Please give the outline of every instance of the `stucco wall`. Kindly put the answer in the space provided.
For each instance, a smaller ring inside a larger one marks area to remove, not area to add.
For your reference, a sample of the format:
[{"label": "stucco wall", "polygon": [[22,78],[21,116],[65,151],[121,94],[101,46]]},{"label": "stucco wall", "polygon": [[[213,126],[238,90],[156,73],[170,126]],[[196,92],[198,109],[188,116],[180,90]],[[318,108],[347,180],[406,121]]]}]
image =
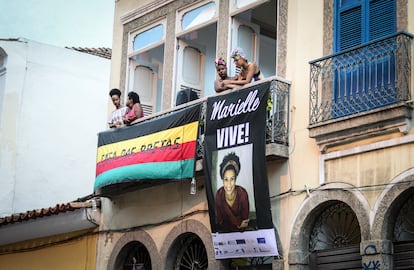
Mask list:
[{"label": "stucco wall", "polygon": [[0,41],[0,46],[6,54],[4,88],[0,89],[3,93],[0,97],[1,108],[0,115],[0,181],[2,188],[0,195],[0,216],[8,215],[33,209],[51,206],[91,194],[93,190],[97,140],[97,132],[106,130],[110,60],[71,50],[52,46],[22,39],[18,41]]},{"label": "stucco wall", "polygon": [[[97,234],[95,234],[91,231],[89,231],[90,235],[78,238],[75,233],[67,234],[67,238],[71,237],[75,237],[76,239],[58,244],[52,244],[52,242],[58,238],[49,238],[39,239],[32,241],[28,241],[21,244],[18,249],[26,248],[27,252],[21,252],[10,254],[5,253],[0,255],[0,261],[1,269],[27,269],[40,270],[49,269],[72,270],[78,269],[87,270],[95,270],[96,258]],[[30,246],[37,246],[43,244],[45,247],[41,249],[31,249]],[[61,235],[61,241],[65,236]],[[81,232],[85,234],[89,232]]]}]

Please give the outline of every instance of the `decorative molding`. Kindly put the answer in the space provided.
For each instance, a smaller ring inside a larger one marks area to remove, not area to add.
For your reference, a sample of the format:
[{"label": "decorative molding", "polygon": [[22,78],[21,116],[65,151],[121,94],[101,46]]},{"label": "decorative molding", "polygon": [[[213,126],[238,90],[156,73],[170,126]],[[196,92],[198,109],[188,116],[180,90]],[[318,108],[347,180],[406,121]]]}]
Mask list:
[{"label": "decorative molding", "polygon": [[408,135],[403,137],[395,138],[384,141],[377,142],[361,146],[354,147],[349,149],[331,152],[326,154],[322,154],[320,158],[320,184],[325,184],[325,163],[326,161],[335,159],[342,158],[349,156],[377,150],[382,149],[399,146],[406,144],[414,143],[414,135]]},{"label": "decorative molding", "polygon": [[286,70],[287,62],[286,58],[287,52],[287,35],[288,13],[288,0],[279,0],[277,10],[278,15],[277,22],[277,34],[276,32],[277,38],[277,61],[276,65],[277,65],[276,75],[282,77],[286,77]]},{"label": "decorative molding", "polygon": [[168,4],[174,1],[175,0],[155,0],[157,1],[153,1],[146,5],[133,10],[129,12],[128,12],[120,17],[121,23],[125,25],[125,24],[130,22],[147,14]]},{"label": "decorative molding", "polygon": [[412,112],[412,108],[404,103],[382,108],[337,120],[336,119],[320,124],[315,124],[308,127],[309,131],[309,137],[314,138],[321,152],[326,152],[328,148],[349,143],[363,139],[374,137],[397,132],[407,134],[411,127],[410,122]]}]

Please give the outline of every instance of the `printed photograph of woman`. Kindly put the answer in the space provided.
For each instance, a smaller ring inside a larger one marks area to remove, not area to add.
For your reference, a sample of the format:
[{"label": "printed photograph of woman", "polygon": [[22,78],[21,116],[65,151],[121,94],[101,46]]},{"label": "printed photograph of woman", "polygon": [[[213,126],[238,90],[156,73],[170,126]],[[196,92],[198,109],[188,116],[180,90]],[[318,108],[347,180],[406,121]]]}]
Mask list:
[{"label": "printed photograph of woman", "polygon": [[245,230],[249,224],[249,216],[250,210],[248,193],[245,188],[240,185],[237,185],[237,178],[241,169],[240,158],[233,152],[229,152],[223,159],[218,169],[220,170],[220,176],[222,180],[222,186],[217,190],[215,198],[216,218],[217,230],[221,232],[236,232]]}]

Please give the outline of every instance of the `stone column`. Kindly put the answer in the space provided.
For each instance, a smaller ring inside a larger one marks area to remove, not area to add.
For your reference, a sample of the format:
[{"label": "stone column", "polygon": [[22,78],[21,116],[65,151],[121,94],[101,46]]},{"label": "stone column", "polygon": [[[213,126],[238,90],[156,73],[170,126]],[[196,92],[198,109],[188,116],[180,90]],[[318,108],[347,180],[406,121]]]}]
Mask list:
[{"label": "stone column", "polygon": [[360,250],[362,258],[362,270],[393,270],[393,243],[388,240],[372,240],[370,241],[362,241],[360,245]]},{"label": "stone column", "polygon": [[283,270],[284,268],[284,260],[282,259],[276,259],[272,261],[272,270]]},{"label": "stone column", "polygon": [[288,256],[289,270],[308,270],[309,268],[309,252],[307,251],[306,253],[300,250],[294,250],[290,251]]}]

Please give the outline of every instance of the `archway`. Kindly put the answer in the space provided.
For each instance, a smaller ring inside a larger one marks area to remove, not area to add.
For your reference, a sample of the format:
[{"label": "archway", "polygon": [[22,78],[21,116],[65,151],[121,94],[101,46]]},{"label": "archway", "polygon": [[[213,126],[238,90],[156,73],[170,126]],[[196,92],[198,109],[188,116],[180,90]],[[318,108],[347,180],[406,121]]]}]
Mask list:
[{"label": "archway", "polygon": [[128,270],[152,270],[152,267],[150,255],[148,251],[143,244],[137,241],[134,241],[129,243],[121,249],[120,253],[117,259],[115,264],[117,269]]},{"label": "archway", "polygon": [[[212,243],[211,233],[204,224],[196,220],[189,219],[179,223],[173,228],[167,236],[160,251],[161,258],[164,258],[164,269],[178,269],[172,267],[179,267],[180,261],[181,259],[186,257],[191,249],[196,250],[202,259],[193,260],[191,264],[198,267],[204,267],[204,253],[203,248],[205,251],[205,255],[207,258],[207,263],[208,269],[219,269],[219,262],[215,260],[214,249]],[[193,268],[196,269],[205,269],[203,268]]]},{"label": "archway", "polygon": [[[316,238],[311,238],[312,234],[315,234],[319,225],[325,220],[331,222],[337,218],[331,219],[334,213],[344,216],[353,224],[358,224],[359,228],[360,241],[370,239],[370,207],[365,197],[358,191],[348,191],[354,187],[352,185],[340,183],[331,183],[326,185],[322,188],[313,192],[304,200],[297,213],[292,230],[289,250],[288,261],[291,269],[310,269],[310,259],[312,248],[311,240],[315,241]],[[320,230],[325,230],[325,226],[320,225]],[[341,241],[341,237],[337,237],[335,241]],[[331,214],[331,218],[327,217]],[[353,222],[352,218],[356,219]]]},{"label": "archway", "polygon": [[412,258],[414,258],[414,188],[412,188],[406,192],[410,194],[410,196],[404,203],[400,209],[398,213],[397,217],[395,221],[393,238],[394,252],[394,270],[407,269],[414,269],[414,262]]},{"label": "archway", "polygon": [[169,269],[180,270],[192,269],[197,270],[203,270],[208,269],[208,259],[206,249],[201,239],[196,235],[192,233],[184,233],[177,238],[173,243],[168,253],[167,257],[169,261],[167,264],[173,267]]},{"label": "archway", "polygon": [[414,268],[414,265],[407,258],[414,256],[414,196],[414,167],[402,173],[393,179],[384,190],[377,201],[376,205],[374,206],[375,214],[374,220],[377,221],[373,224],[372,235],[372,239],[380,239],[382,244],[378,247],[385,247],[378,251],[384,254],[389,254],[388,263],[394,265],[394,269],[403,269]]},{"label": "archway", "polygon": [[154,242],[150,235],[144,231],[126,232],[117,242],[112,250],[107,267],[108,270],[145,270],[160,269],[161,258]]},{"label": "archway", "polygon": [[316,219],[311,231],[309,243],[310,259],[310,265],[311,269],[319,269],[323,268],[334,269],[342,269],[346,270],[353,269],[360,269],[362,263],[359,246],[361,239],[360,227],[356,215],[348,205],[339,201],[329,201],[318,207],[323,210]]}]

